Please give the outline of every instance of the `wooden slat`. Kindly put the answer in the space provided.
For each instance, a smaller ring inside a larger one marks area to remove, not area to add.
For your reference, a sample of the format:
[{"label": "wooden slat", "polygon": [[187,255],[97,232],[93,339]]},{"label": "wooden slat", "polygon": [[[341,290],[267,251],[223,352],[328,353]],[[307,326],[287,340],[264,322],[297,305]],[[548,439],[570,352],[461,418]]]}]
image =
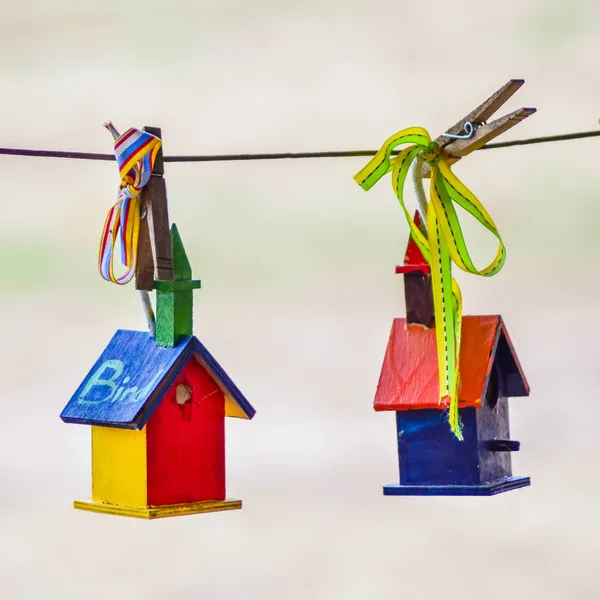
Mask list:
[{"label": "wooden slat", "polygon": [[[431,283],[430,268],[411,235],[406,250],[403,267],[396,267],[396,273],[403,273],[407,319],[408,323],[418,323],[429,328],[434,326],[434,309]],[[420,228],[421,222],[419,212],[416,211],[413,218],[416,226]]]},{"label": "wooden slat", "polygon": [[154,262],[150,238],[146,207],[147,195],[143,190],[141,204],[142,208],[138,244],[138,251],[135,274],[135,285],[136,289],[141,290],[152,291],[154,279]]},{"label": "wooden slat", "polygon": [[[465,122],[478,123],[486,122],[501,106],[505,104],[524,83],[524,79],[511,79],[491,96],[466,116],[445,132],[456,135],[463,133]],[[454,142],[456,140],[441,135],[435,141],[443,148]]]},{"label": "wooden slat", "polygon": [[484,442],[485,447],[491,452],[514,452],[520,450],[520,442],[513,440],[502,440],[497,439]]},{"label": "wooden slat", "polygon": [[233,510],[242,508],[242,502],[239,500],[227,499],[223,501],[207,501],[185,504],[161,506],[149,506],[141,508],[91,501],[74,501],[74,507],[76,509],[106,514],[146,519],[152,519],[218,511]]},{"label": "wooden slat", "polygon": [[[445,135],[441,135],[435,140],[442,149],[443,153],[449,158],[447,162],[451,165],[470,153],[480,148],[491,140],[498,136],[532,114],[536,112],[536,108],[521,108],[488,124],[486,122],[525,82],[521,79],[512,79],[480,105],[445,132],[455,135],[463,134],[466,122],[470,122],[474,125],[480,125],[470,139],[456,139],[450,138]],[[428,178],[432,175],[428,164],[424,163],[422,167],[422,176]]]},{"label": "wooden slat", "polygon": [[[453,143],[445,148],[443,152],[448,157],[447,162],[451,166],[463,157],[480,148],[509,129],[513,127],[529,116],[536,112],[536,108],[521,108],[488,124],[483,125],[476,130],[471,138],[467,139],[452,140]],[[422,176],[425,178],[430,178],[431,174],[428,163],[424,163],[422,167]]]},{"label": "wooden slat", "polygon": [[455,140],[454,143],[446,147],[445,152],[454,157],[462,157],[480,148],[509,129],[513,127],[526,118],[536,112],[536,108],[521,108],[513,112],[490,123],[484,125],[477,129],[470,139],[463,139]]},{"label": "wooden slat", "polygon": [[[138,266],[136,270],[136,288],[151,291],[153,287],[154,279],[169,281],[173,280],[173,266],[169,225],[168,206],[164,169],[163,150],[161,146],[156,159],[150,180],[142,192],[142,213],[146,215],[142,221],[138,246]],[[161,138],[161,128],[146,126],[143,130]]]},{"label": "wooden slat", "polygon": [[176,348],[159,348],[154,339],[147,332],[118,330],[66,406],[61,413],[61,419],[66,422],[96,425],[106,425],[128,429],[140,429],[145,425],[163,396],[165,391],[189,358],[193,347],[190,339]]},{"label": "wooden slat", "polygon": [[155,278],[164,281],[169,281],[173,280],[173,267],[169,228],[169,221],[167,203],[166,185],[163,178],[152,176],[147,186],[147,196],[150,209],[148,212],[148,223],[150,235],[150,240],[155,268]]}]

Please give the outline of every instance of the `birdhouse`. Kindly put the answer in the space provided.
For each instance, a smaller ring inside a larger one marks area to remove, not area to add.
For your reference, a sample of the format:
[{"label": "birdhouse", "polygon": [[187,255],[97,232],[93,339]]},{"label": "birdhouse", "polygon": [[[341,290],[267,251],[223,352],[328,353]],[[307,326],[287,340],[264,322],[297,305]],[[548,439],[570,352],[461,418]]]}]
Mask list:
[{"label": "birdhouse", "polygon": [[154,281],[157,292],[156,338],[147,332],[118,330],[63,410],[61,417],[64,422],[92,425],[92,497],[90,501],[75,501],[74,508],[149,519],[153,518],[241,508],[241,501],[226,499],[225,464],[225,416],[252,419],[255,410],[209,351],[192,333],[192,289],[200,287],[200,281],[191,281],[191,269],[175,225],[171,230],[174,281]]},{"label": "birdhouse", "polygon": [[395,411],[396,417],[400,478],[400,483],[384,486],[384,495],[491,495],[529,485],[530,478],[512,476],[511,452],[519,450],[519,442],[510,439],[508,397],[529,396],[529,387],[503,320],[499,315],[463,316],[460,361],[459,414],[462,422],[464,439],[460,442],[450,430],[447,420],[447,407],[440,404],[435,328],[429,266],[411,237],[407,248],[404,265],[395,269],[404,276],[407,317],[394,319],[374,403],[375,411]]}]

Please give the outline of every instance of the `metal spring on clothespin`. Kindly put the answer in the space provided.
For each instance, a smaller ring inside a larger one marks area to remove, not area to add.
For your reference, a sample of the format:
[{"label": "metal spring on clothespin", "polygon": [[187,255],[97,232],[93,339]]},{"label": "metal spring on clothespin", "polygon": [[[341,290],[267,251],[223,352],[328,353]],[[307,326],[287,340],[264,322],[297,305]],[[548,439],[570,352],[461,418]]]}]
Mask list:
[{"label": "metal spring on clothespin", "polygon": [[465,121],[464,128],[465,134],[455,134],[447,133],[441,134],[442,136],[454,139],[470,139],[474,134],[478,127],[483,124],[474,124],[469,121]]}]

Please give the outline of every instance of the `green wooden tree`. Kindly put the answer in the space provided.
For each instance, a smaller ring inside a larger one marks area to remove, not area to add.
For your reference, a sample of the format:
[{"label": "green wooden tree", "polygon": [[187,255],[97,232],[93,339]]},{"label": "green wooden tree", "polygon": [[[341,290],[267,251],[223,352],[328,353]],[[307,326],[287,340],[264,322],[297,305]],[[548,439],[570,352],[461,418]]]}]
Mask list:
[{"label": "green wooden tree", "polygon": [[201,280],[192,280],[192,270],[181,239],[175,224],[171,228],[171,243],[172,249],[174,281],[155,280],[154,288],[157,292],[156,307],[156,345],[164,347],[174,347],[182,337],[193,335],[193,290],[201,287]]}]

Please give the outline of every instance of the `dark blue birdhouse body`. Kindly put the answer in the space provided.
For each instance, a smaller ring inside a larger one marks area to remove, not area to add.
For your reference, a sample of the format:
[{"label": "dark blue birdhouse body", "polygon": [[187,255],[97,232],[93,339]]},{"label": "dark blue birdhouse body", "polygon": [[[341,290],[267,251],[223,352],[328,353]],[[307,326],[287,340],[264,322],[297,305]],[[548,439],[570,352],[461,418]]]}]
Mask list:
[{"label": "dark blue birdhouse body", "polygon": [[512,477],[511,451],[519,449],[519,443],[509,439],[508,424],[508,401],[500,398],[494,410],[484,405],[479,409],[472,407],[460,409],[459,413],[463,427],[463,441],[458,441],[449,428],[444,412],[434,409],[396,411],[400,475],[400,484],[384,486],[384,495],[489,495],[531,484],[529,477]]}]

